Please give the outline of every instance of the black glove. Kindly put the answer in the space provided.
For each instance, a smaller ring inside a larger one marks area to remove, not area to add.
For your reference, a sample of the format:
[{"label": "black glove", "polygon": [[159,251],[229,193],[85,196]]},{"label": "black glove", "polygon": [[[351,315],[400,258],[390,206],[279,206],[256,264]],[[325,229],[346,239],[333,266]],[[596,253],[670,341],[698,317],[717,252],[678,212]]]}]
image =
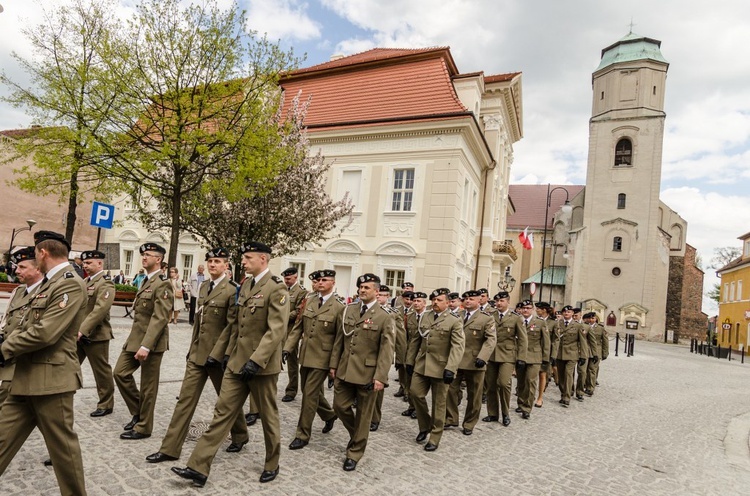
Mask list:
[{"label": "black glove", "polygon": [[556,360],[555,358],[551,358],[550,360],[550,364],[553,366],[556,366]]},{"label": "black glove", "polygon": [[579,358],[577,363],[578,363],[579,366],[584,366],[586,363],[586,359],[584,358]]},{"label": "black glove", "polygon": [[222,367],[222,363],[210,356],[209,356],[206,361],[204,366],[207,367]]},{"label": "black glove", "polygon": [[327,385],[328,389],[332,389],[334,385],[335,379],[329,376]]},{"label": "black glove", "polygon": [[403,369],[403,364],[395,364],[395,368],[397,371],[401,369],[402,367]]},{"label": "black glove", "polygon": [[5,362],[4,355],[3,357],[1,350],[0,352],[0,367],[4,367],[5,363]]},{"label": "black glove", "polygon": [[372,391],[374,388],[374,383],[372,382],[363,387],[363,388],[368,391]]},{"label": "black glove", "polygon": [[517,360],[516,363],[516,369],[521,369],[521,370],[525,369],[527,365],[525,361],[521,360]]},{"label": "black glove", "polygon": [[543,361],[542,363],[542,367],[548,367],[550,364],[550,362],[548,361]]},{"label": "black glove", "polygon": [[446,384],[450,384],[454,381],[455,375],[455,373],[449,370],[444,370],[443,377],[443,382]]},{"label": "black glove", "polygon": [[286,364],[290,354],[288,351],[282,351],[282,364]]},{"label": "black glove", "polygon": [[607,359],[606,355],[605,357],[602,357],[602,361],[606,360]]},{"label": "black glove", "polygon": [[478,368],[483,368],[486,364],[487,363],[483,360],[479,358],[478,357],[475,361],[475,367]]},{"label": "black glove", "polygon": [[79,340],[84,346],[87,346],[91,344],[92,343],[91,339],[87,336],[82,334]]},{"label": "black glove", "polygon": [[0,344],[1,346],[4,341],[4,334],[0,334]]},{"label": "black glove", "polygon": [[246,364],[243,365],[239,372],[239,373],[244,381],[248,381],[252,379],[257,373],[260,369],[260,366],[252,360],[248,360]]},{"label": "black glove", "polygon": [[222,370],[226,370],[228,363],[229,359],[229,355],[224,355],[222,362]]},{"label": "black glove", "polygon": [[592,363],[597,364],[599,360],[598,356],[593,356],[591,359]]},{"label": "black glove", "polygon": [[406,371],[409,376],[412,376],[414,371],[414,366],[412,365],[408,365],[408,364],[404,367],[406,367]]}]

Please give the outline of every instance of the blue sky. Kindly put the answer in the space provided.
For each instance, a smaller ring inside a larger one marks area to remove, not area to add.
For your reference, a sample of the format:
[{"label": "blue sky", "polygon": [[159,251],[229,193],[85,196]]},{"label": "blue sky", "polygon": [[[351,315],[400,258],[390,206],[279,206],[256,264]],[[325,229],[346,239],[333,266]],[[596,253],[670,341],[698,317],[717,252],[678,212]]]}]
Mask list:
[{"label": "blue sky", "polygon": [[[661,199],[688,221],[688,242],[696,247],[706,267],[716,247],[740,245],[736,237],[750,230],[750,58],[745,54],[750,44],[750,3],[745,0],[676,0],[613,2],[590,0],[406,0],[239,0],[240,7],[249,12],[249,27],[306,57],[304,67],[326,61],[334,54],[350,54],[376,47],[449,46],[461,72],[483,71],[488,74],[518,71],[523,72],[524,138],[515,145],[511,183],[585,183],[589,121],[591,106],[591,73],[598,66],[601,50],[627,34],[632,19],[634,33],[662,40],[662,54],[670,63],[666,94],[667,127],[664,144]],[[0,15],[0,63],[7,74],[18,74],[9,56],[11,48],[24,54],[25,46],[19,32],[19,16],[32,21],[38,14],[40,0],[0,0],[6,11]],[[28,118],[0,104],[0,129],[28,126]],[[715,282],[713,271],[706,269],[706,287]],[[705,302],[704,311],[714,313],[716,309]],[[219,0],[222,5],[229,6],[230,0]]]}]

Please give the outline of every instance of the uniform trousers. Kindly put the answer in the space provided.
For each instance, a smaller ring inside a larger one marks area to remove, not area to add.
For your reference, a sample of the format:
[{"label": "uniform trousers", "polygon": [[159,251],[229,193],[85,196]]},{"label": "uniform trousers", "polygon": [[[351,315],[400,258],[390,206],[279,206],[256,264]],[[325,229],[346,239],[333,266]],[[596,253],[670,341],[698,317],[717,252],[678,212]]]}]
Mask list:
[{"label": "uniform trousers", "polygon": [[218,400],[214,410],[214,416],[208,429],[198,441],[188,461],[187,466],[204,475],[208,475],[213,460],[219,447],[226,437],[238,415],[242,413],[242,407],[247,396],[251,395],[259,409],[259,413],[263,428],[266,456],[263,470],[270,471],[278,469],[280,453],[280,425],[278,408],[276,400],[278,374],[257,375],[248,381],[244,381],[239,374],[234,374],[227,370],[224,375]]},{"label": "uniform trousers", "polygon": [[562,400],[569,401],[571,396],[574,384],[574,375],[577,362],[576,360],[558,360],[556,361],[558,372],[558,384]]},{"label": "uniform trousers", "polygon": [[115,388],[112,368],[109,362],[109,356],[110,340],[103,341],[95,341],[86,346],[79,341],[77,342],[77,354],[80,365],[88,358],[94,377],[98,396],[97,409],[113,409],[114,405],[114,390]]},{"label": "uniform trousers", "polygon": [[[415,372],[412,377],[411,386],[410,390],[414,403],[420,432],[430,431],[429,442],[438,446],[442,435],[445,423],[446,409],[446,402],[448,391],[448,384],[445,384],[442,378],[437,378],[427,377]],[[426,397],[428,392],[431,392],[432,404],[432,416],[428,408]]]},{"label": "uniform trousers", "polygon": [[[123,350],[119,357],[114,370],[114,379],[131,415],[139,417],[139,422],[135,425],[134,430],[140,433],[149,435],[153,432],[154,412],[159,386],[160,366],[163,356],[163,352],[150,352],[146,360],[142,362],[135,359],[133,352]],[[137,368],[141,368],[140,391],[136,385],[133,375]]]},{"label": "uniform trousers", "polygon": [[[179,398],[175,406],[173,414],[159,451],[176,458],[180,457],[183,445],[196,409],[207,380],[210,379],[217,394],[220,393],[224,371],[219,367],[207,367],[187,361]],[[244,417],[240,411],[231,427],[231,438],[233,443],[245,443],[250,439]]]},{"label": "uniform trousers", "polygon": [[450,384],[446,402],[446,424],[451,425],[457,425],[459,420],[459,411],[460,385],[462,380],[466,380],[467,404],[462,426],[467,429],[472,430],[475,426],[479,418],[481,412],[482,398],[482,391],[484,386],[485,370],[481,369],[459,369],[453,382]]},{"label": "uniform trousers", "polygon": [[325,397],[323,385],[328,375],[328,370],[312,368],[304,366],[300,368],[300,379],[302,387],[302,401],[298,423],[295,437],[308,442],[311,436],[312,425],[316,412],[325,423],[337,416]]},{"label": "uniform trousers", "polygon": [[61,494],[78,496],[86,494],[82,457],[78,437],[73,428],[74,422],[74,391],[57,394],[34,396],[9,395],[2,407],[2,416],[0,416],[0,474],[1,476],[35,427],[38,427],[44,439],[50,457]]},{"label": "uniform trousers", "polygon": [[587,359],[583,366],[579,365],[576,366],[577,379],[576,380],[576,388],[575,390],[576,396],[582,396],[584,393],[585,384],[588,373],[588,368],[590,365],[590,359]]},{"label": "uniform trousers", "polygon": [[413,405],[410,398],[410,394],[409,389],[410,389],[411,377],[406,371],[405,365],[401,365],[397,368],[399,383],[403,390],[406,400],[409,404],[409,406],[413,408]]},{"label": "uniform trousers", "polygon": [[257,414],[259,413],[259,409],[253,397],[253,395],[249,394],[248,397],[248,413],[253,414]]},{"label": "uniform trousers", "polygon": [[0,384],[0,411],[2,411],[2,405],[9,395],[12,382],[11,380],[3,380]]},{"label": "uniform trousers", "polygon": [[488,361],[485,379],[487,387],[487,409],[488,415],[498,417],[500,409],[503,415],[509,415],[511,393],[512,377],[515,366],[515,362],[500,362]]},{"label": "uniform trousers", "polygon": [[[333,407],[334,411],[348,432],[351,438],[347,446],[346,457],[359,462],[364,453],[370,432],[369,427],[375,407],[377,392],[369,389],[364,385],[353,384],[336,378],[334,385],[334,400]],[[356,398],[357,404],[356,413],[353,407]]]},{"label": "uniform trousers", "polygon": [[371,422],[375,423],[380,424],[382,416],[382,406],[384,395],[385,389],[377,392],[375,407],[371,421]]},{"label": "uniform trousers", "polygon": [[599,371],[599,367],[601,359],[600,357],[595,363],[591,360],[589,360],[587,373],[585,385],[585,389],[589,391],[592,395],[595,389]]},{"label": "uniform trousers", "polygon": [[[299,389],[299,377],[300,373],[299,358],[299,343],[289,354],[286,361],[286,366],[288,378],[288,383],[285,389],[285,395],[296,397]],[[289,336],[289,331],[287,331],[286,338]]]},{"label": "uniform trousers", "polygon": [[518,388],[517,405],[526,413],[530,413],[536,398],[536,394],[541,364],[528,364],[524,367],[517,369],[517,382]]}]

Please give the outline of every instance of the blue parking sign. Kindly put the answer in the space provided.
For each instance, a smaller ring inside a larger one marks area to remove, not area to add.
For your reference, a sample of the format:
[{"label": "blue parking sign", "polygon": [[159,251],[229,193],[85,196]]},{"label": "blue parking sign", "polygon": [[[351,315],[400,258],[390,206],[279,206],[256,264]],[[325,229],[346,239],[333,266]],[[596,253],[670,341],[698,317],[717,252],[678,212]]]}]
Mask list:
[{"label": "blue parking sign", "polygon": [[90,224],[95,227],[107,229],[111,229],[113,225],[115,206],[94,201],[93,203]]}]

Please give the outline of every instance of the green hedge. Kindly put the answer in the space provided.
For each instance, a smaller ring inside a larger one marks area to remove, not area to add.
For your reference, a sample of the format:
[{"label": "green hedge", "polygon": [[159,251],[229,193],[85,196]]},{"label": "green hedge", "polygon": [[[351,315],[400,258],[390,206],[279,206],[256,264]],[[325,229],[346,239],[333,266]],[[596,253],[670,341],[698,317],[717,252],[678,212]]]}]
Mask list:
[{"label": "green hedge", "polygon": [[130,292],[134,293],[138,291],[138,289],[136,286],[125,284],[115,284],[116,291],[126,292]]},{"label": "green hedge", "polygon": [[0,272],[0,282],[9,282],[7,273],[3,272]]}]

